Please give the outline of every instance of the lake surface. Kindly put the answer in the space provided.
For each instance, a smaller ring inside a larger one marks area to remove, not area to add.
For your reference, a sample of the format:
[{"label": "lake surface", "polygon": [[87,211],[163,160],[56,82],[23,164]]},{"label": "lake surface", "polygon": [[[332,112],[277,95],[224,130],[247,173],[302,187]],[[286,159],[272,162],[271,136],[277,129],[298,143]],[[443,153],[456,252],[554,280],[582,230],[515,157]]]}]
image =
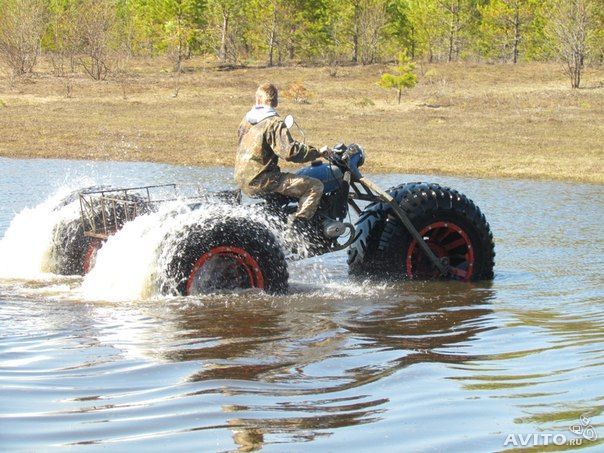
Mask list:
[{"label": "lake surface", "polygon": [[488,217],[496,240],[496,279],[489,283],[402,282],[394,285],[357,284],[348,279],[345,252],[290,263],[291,294],[283,297],[252,293],[183,298],[163,297],[138,287],[144,279],[131,250],[137,250],[145,261],[144,241],[152,241],[153,231],[142,229],[121,242],[123,256],[105,257],[104,274],[62,278],[41,271],[39,263],[48,227],[43,204],[72,189],[98,184],[127,185],[198,182],[211,189],[230,186],[230,169],[204,169],[140,163],[95,163],[57,160],[0,160],[0,239],[0,340],[0,451],[47,450],[68,446],[77,449],[240,451],[374,450],[379,451],[495,451],[522,446],[523,439],[559,450],[580,439],[583,447],[602,451],[604,389],[604,190],[601,186],[545,182],[482,180],[414,175],[373,175],[384,188],[406,181],[427,180],[454,187],[472,198]]}]

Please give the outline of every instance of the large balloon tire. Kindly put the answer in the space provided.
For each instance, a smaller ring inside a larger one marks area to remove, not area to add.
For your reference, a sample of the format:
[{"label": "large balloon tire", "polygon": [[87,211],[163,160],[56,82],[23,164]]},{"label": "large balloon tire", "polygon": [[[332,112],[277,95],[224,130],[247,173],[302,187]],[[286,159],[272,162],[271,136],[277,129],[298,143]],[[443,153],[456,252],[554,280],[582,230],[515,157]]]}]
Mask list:
[{"label": "large balloon tire", "polygon": [[283,251],[275,236],[262,224],[242,218],[229,218],[187,227],[169,241],[177,240],[177,244],[168,263],[166,272],[167,282],[163,289],[164,293],[174,293],[185,296],[195,294],[196,280],[204,271],[210,262],[217,259],[229,260],[246,279],[245,284],[230,289],[259,288],[270,294],[284,294],[288,288],[288,275],[287,265]]},{"label": "large balloon tire", "polygon": [[[424,238],[428,238],[428,244],[438,256],[449,260],[454,273],[450,278],[465,281],[488,280],[493,278],[494,259],[495,255],[493,238],[489,225],[480,209],[466,196],[452,189],[435,184],[423,183],[407,183],[388,190]],[[436,278],[438,274],[387,203],[375,202],[365,208],[356,224],[355,240],[348,250],[349,273],[354,276],[384,279],[427,279]]]},{"label": "large balloon tire", "polygon": [[91,239],[85,236],[83,227],[80,217],[73,220],[61,223],[56,226],[53,233],[53,241],[51,249],[51,272],[60,275],[85,275],[85,257],[91,243]]},{"label": "large balloon tire", "polygon": [[[84,275],[90,271],[93,266],[96,253],[104,244],[104,240],[99,238],[92,238],[85,235],[81,216],[74,219],[61,222],[54,227],[51,249],[51,272],[60,275]],[[151,212],[153,207],[148,205],[139,194],[125,194],[120,193],[112,195],[113,199],[128,201],[129,205],[116,204],[115,216],[106,210],[105,215],[106,223],[110,233],[121,229],[128,218],[134,217],[134,212],[142,215]],[[76,201],[80,193],[93,190],[110,189],[105,186],[91,187],[74,192],[59,203],[55,209],[59,209]],[[93,221],[97,228],[103,224],[103,215],[100,209],[98,200],[93,200],[96,205],[96,215]]]}]

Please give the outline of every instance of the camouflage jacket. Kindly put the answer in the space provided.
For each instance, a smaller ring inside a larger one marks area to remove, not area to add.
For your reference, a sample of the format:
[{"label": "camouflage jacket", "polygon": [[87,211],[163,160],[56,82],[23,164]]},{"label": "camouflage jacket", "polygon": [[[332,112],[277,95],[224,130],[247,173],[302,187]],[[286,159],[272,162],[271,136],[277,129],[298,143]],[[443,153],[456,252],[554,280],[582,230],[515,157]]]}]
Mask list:
[{"label": "camouflage jacket", "polygon": [[235,180],[239,187],[248,195],[258,195],[273,192],[281,181],[282,175],[277,159],[282,158],[287,161],[297,163],[303,163],[318,159],[321,155],[317,149],[294,140],[280,116],[271,116],[255,124],[251,124],[244,117],[238,129],[239,143],[235,166]]}]

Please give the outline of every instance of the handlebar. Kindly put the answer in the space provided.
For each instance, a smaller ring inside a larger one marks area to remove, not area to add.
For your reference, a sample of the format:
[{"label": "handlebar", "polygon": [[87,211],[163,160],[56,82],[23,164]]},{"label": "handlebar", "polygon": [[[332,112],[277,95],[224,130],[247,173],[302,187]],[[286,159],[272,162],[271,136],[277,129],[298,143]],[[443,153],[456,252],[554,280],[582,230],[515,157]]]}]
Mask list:
[{"label": "handlebar", "polygon": [[359,180],[363,177],[358,168],[362,163],[363,158],[359,159],[359,154],[351,155],[345,151],[349,148],[338,144],[333,150],[326,147],[323,156],[330,163],[344,170],[349,171],[354,180]]}]

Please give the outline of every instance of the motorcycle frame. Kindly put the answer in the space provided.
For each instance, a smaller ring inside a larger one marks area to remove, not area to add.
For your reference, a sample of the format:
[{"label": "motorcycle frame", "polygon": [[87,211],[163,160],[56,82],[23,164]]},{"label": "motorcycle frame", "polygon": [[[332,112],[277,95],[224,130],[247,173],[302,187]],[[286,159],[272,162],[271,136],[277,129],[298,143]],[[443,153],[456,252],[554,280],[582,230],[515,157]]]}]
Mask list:
[{"label": "motorcycle frame", "polygon": [[[342,158],[335,158],[333,153],[326,158],[330,163],[335,165],[341,169],[344,175],[344,183],[349,187],[343,187],[344,191],[348,191],[348,204],[354,209],[357,214],[361,213],[360,207],[356,204],[355,200],[359,200],[372,202],[379,200],[388,204],[407,230],[416,241],[419,247],[427,256],[432,263],[439,271],[442,276],[446,276],[449,272],[449,265],[441,261],[434,253],[427,243],[420,234],[406,214],[393,197],[370,180],[364,177],[360,172],[356,164],[349,166],[350,161],[347,162],[349,156]],[[302,143],[304,143],[305,136],[303,130],[295,121],[292,115],[287,115],[284,120],[289,130],[294,124],[302,135]],[[363,187],[365,194],[360,190],[358,186]]]},{"label": "motorcycle frame", "polygon": [[344,180],[348,187],[348,205],[359,215],[362,211],[355,200],[374,202],[379,200],[388,204],[407,230],[415,240],[420,248],[439,271],[442,276],[446,276],[449,272],[449,266],[443,262],[437,257],[403,210],[395,199],[387,192],[382,189],[372,181],[363,176],[351,180],[351,174],[348,170],[344,174]]}]

